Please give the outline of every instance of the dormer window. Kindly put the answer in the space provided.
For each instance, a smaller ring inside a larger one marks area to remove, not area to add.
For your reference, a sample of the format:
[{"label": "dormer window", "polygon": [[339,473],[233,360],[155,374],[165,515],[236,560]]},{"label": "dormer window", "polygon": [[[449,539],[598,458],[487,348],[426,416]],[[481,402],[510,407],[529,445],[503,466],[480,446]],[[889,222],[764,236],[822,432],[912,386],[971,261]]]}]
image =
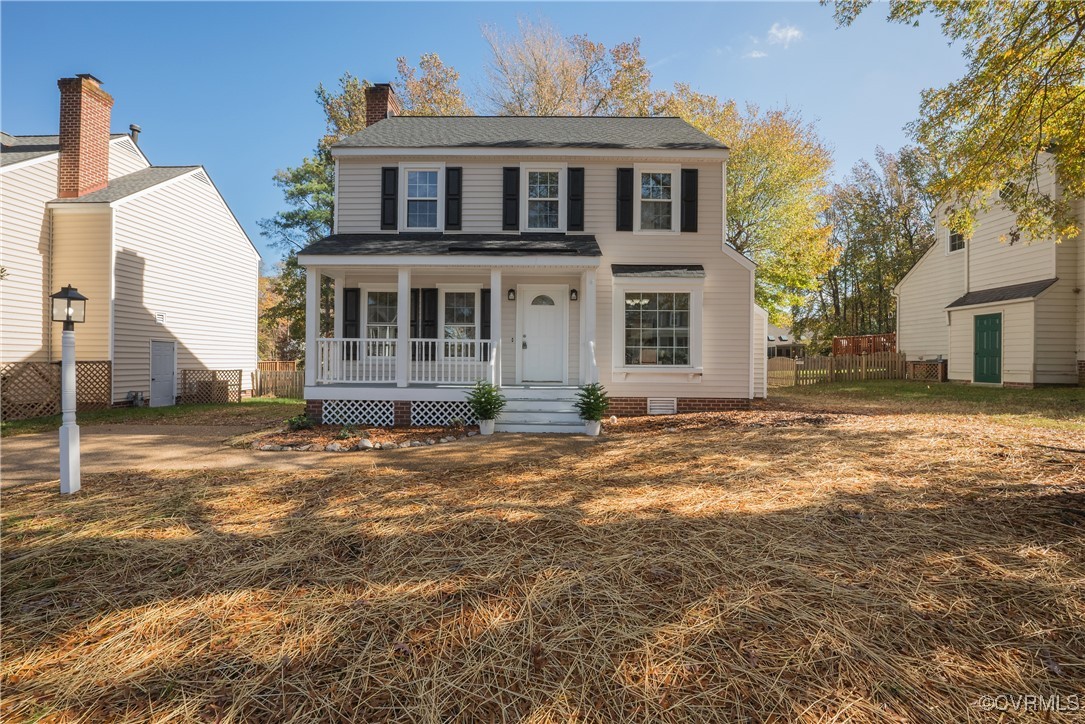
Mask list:
[{"label": "dormer window", "polygon": [[401,188],[400,192],[401,204],[400,208],[401,230],[420,231],[442,231],[444,222],[443,206],[441,202],[444,192],[444,172],[442,167],[437,165],[402,164],[400,170]]},{"label": "dormer window", "polygon": [[564,201],[567,168],[563,165],[544,166],[524,165],[521,170],[522,188],[521,192],[522,204],[521,214],[522,222],[521,231],[561,232],[565,231],[567,210]]}]

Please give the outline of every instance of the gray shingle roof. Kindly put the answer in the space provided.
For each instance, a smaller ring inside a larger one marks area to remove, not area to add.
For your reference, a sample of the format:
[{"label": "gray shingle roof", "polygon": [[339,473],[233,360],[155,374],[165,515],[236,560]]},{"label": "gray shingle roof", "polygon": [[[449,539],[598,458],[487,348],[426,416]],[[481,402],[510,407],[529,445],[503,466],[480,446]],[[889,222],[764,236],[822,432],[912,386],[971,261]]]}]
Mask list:
[{"label": "gray shingle roof", "polygon": [[601,251],[594,236],[551,233],[529,234],[503,234],[386,233],[382,234],[339,234],[326,237],[303,249],[299,254],[320,255],[428,255],[443,254],[524,255],[601,256]]},{"label": "gray shingle roof", "polygon": [[704,265],[692,264],[646,265],[641,264],[611,264],[613,276],[649,278],[661,277],[666,278],[701,278],[705,277]]},{"label": "gray shingle roof", "polygon": [[422,117],[398,116],[383,120],[340,141],[332,148],[569,148],[647,150],[719,150],[727,147],[679,118],[669,117],[534,117],[490,116]]},{"label": "gray shingle roof", "polygon": [[994,303],[1036,297],[1056,282],[1057,278],[1049,279],[970,292],[950,303],[946,308],[952,308]]},{"label": "gray shingle roof", "polygon": [[[37,135],[17,136],[0,132],[0,165],[4,166],[59,152],[59,135]],[[122,137],[127,134],[111,134],[111,139]]]},{"label": "gray shingle roof", "polygon": [[113,202],[199,168],[201,166],[155,166],[143,169],[127,175],[116,178],[109,182],[107,187],[77,198],[56,198],[50,203],[108,203]]}]

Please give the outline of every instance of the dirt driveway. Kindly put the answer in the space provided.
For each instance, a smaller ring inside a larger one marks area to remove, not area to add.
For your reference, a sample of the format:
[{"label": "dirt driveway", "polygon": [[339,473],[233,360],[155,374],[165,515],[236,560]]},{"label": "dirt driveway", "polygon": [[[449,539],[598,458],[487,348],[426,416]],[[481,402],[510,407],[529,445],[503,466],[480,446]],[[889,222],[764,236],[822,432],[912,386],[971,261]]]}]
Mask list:
[{"label": "dirt driveway", "polygon": [[[387,466],[405,470],[434,471],[464,466],[477,458],[479,446],[487,446],[486,460],[492,464],[518,459],[537,460],[539,456],[556,457],[593,443],[592,438],[576,435],[546,435],[502,434],[487,438],[480,437],[422,448],[382,451],[342,453],[310,452],[266,452],[228,446],[227,442],[236,436],[252,432],[251,426],[134,425],[90,425],[81,429],[82,470],[85,474],[106,473],[124,469],[140,470],[243,469],[270,469],[288,471]],[[58,479],[57,434],[50,432],[6,438],[0,444],[0,481],[5,485],[49,481]]]}]

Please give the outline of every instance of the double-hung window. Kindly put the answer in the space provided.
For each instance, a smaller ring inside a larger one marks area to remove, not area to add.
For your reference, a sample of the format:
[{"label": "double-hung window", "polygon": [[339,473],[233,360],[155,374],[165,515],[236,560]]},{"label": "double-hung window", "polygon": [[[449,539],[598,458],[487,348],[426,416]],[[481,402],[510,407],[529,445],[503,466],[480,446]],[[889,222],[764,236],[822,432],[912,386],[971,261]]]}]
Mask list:
[{"label": "double-hung window", "polygon": [[366,319],[365,334],[368,356],[393,357],[396,353],[396,340],[398,336],[398,315],[397,292],[391,291],[368,291],[366,295]]},{"label": "double-hung window", "polygon": [[444,169],[438,166],[426,166],[407,164],[400,164],[400,195],[402,200],[400,206],[400,231],[439,231],[443,229],[444,218],[442,198],[444,191]]},{"label": "double-hung window", "polygon": [[563,200],[565,196],[566,170],[565,166],[550,166],[542,167],[526,165],[521,168],[522,187],[521,196],[523,200],[522,209],[522,231],[560,232],[565,230],[567,209]]},{"label": "double-hung window", "polygon": [[479,317],[478,300],[479,296],[476,291],[443,291],[443,321],[444,357],[475,357],[477,352],[478,326]]},{"label": "double-hung window", "polygon": [[949,233],[948,242],[948,251],[950,253],[964,249],[965,245],[965,239],[963,234],[951,230]]},{"label": "double-hung window", "polygon": [[624,293],[625,319],[625,366],[649,365],[676,366],[689,366],[691,362],[691,292],[668,292],[628,291]]},{"label": "double-hung window", "polygon": [[649,165],[635,166],[635,178],[636,184],[635,195],[637,230],[641,232],[676,232],[679,228],[679,212],[676,201],[680,198],[680,171],[679,167]]}]

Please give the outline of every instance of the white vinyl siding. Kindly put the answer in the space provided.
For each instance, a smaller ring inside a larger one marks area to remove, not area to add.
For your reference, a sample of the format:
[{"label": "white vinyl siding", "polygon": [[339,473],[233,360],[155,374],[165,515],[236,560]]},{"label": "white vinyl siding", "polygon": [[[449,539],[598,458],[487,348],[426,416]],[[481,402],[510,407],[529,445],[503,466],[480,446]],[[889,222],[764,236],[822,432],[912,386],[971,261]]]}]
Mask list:
[{"label": "white vinyl siding", "polygon": [[1002,314],[1001,332],[1002,336],[1002,383],[1031,384],[1035,382],[1033,364],[1035,350],[1033,337],[1034,321],[1034,305],[1031,301],[1021,303],[989,305],[950,312],[950,352],[948,374],[950,380],[972,382],[974,354],[974,319],[975,315]]},{"label": "white vinyl siding", "polygon": [[[176,341],[178,386],[184,369],[242,370],[242,389],[249,389],[257,355],[257,294],[258,256],[209,181],[201,171],[116,207],[116,308],[114,400],[123,400],[128,391],[142,391],[149,396],[150,340]],[[156,324],[157,314],[165,314],[166,324]]]},{"label": "white vinyl siding", "polygon": [[118,139],[114,139],[110,144],[109,169],[109,178],[112,179],[133,173],[149,166],[147,162],[129,136]]},{"label": "white vinyl siding", "polygon": [[[86,322],[76,325],[76,352],[78,360],[110,360],[111,288],[112,271],[110,261],[111,237],[111,216],[109,208],[103,205],[96,205],[94,209],[83,207],[70,210],[64,209],[51,212],[53,236],[53,278],[58,288],[70,284],[89,299],[86,306]],[[61,324],[52,324],[53,360],[60,359]]]},{"label": "white vinyl siding", "polygon": [[45,203],[57,196],[56,158],[4,172],[0,178],[0,264],[6,268],[8,276],[0,283],[0,353],[2,362],[45,361],[49,359],[50,332],[45,298],[53,292],[49,265],[51,240],[48,217],[45,213]]},{"label": "white vinyl siding", "polygon": [[[949,336],[945,307],[965,293],[965,277],[966,251],[946,255],[941,245],[936,244],[920,260],[898,287],[897,309],[898,349],[911,360],[945,357],[949,354]],[[946,231],[940,227],[941,234]]]}]

